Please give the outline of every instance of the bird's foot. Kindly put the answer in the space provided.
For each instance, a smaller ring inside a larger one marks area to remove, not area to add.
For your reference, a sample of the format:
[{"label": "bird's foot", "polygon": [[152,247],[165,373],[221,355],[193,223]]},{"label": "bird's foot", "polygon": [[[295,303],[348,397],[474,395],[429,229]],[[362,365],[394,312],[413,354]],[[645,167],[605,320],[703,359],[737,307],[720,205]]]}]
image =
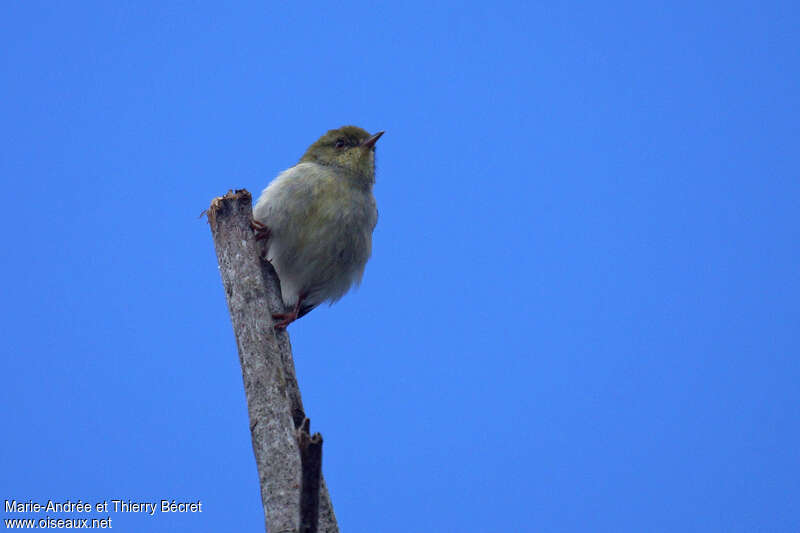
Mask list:
[{"label": "bird's foot", "polygon": [[272,319],[278,321],[274,323],[274,328],[277,330],[283,330],[287,328],[287,326],[298,318],[298,312],[294,311],[287,313],[276,313],[272,314]]},{"label": "bird's foot", "polygon": [[250,224],[251,228],[253,229],[255,234],[255,238],[257,241],[269,239],[271,234],[271,230],[264,224],[254,219],[251,219]]},{"label": "bird's foot", "polygon": [[290,312],[282,313],[272,313],[272,319],[278,321],[274,324],[274,328],[280,330],[284,330],[289,324],[298,319],[300,311],[301,305],[305,297],[305,294],[301,294],[296,303]]}]

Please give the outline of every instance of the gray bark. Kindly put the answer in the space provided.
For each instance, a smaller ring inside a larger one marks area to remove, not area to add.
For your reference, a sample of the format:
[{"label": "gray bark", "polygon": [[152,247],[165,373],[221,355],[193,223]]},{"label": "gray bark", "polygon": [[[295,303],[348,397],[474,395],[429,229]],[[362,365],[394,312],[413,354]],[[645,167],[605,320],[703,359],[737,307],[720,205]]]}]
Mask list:
[{"label": "gray bark", "polygon": [[[288,332],[273,329],[272,313],[284,312],[277,276],[271,266],[259,257],[260,249],[250,226],[252,215],[252,198],[247,190],[239,190],[214,199],[207,212],[238,348],[248,408],[252,441],[260,482],[267,531],[271,533],[297,532],[299,527],[302,466],[296,431],[306,419],[296,378]],[[338,533],[338,527],[324,479],[320,478],[318,532]]]}]

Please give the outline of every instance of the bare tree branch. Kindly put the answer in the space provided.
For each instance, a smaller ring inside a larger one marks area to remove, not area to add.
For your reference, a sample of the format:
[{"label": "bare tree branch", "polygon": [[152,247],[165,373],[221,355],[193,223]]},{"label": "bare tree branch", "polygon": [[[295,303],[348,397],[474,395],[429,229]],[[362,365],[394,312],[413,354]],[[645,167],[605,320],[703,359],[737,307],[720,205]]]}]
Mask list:
[{"label": "bare tree branch", "polygon": [[[207,212],[240,357],[254,452],[258,469],[267,530],[271,533],[295,532],[298,528],[302,464],[296,431],[306,419],[296,378],[288,333],[274,330],[271,314],[284,311],[277,277],[271,265],[259,258],[259,248],[250,227],[252,215],[252,198],[247,190],[239,190],[214,199]],[[319,532],[338,533],[338,528],[324,479],[320,478]]]},{"label": "bare tree branch", "polygon": [[300,450],[302,473],[300,504],[300,533],[317,533],[317,528],[319,512],[319,504],[322,457],[322,436],[318,433],[310,436],[310,420],[306,418],[301,427],[297,429],[297,437]]}]

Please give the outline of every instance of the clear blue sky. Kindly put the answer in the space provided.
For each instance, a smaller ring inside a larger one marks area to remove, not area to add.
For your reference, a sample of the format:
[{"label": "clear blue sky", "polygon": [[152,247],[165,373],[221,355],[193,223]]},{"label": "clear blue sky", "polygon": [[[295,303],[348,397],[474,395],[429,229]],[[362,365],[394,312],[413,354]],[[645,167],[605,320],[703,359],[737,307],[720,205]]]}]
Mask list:
[{"label": "clear blue sky", "polygon": [[800,531],[800,16],[797,2],[383,3],[20,2],[4,6],[0,27],[0,178],[3,186],[4,248],[2,261],[0,499],[202,500],[203,514],[143,516],[111,512],[115,531],[259,531],[263,520],[238,358],[208,226],[198,215],[214,197],[234,187],[259,192],[326,130],[346,124],[387,132],[378,145],[377,197],[380,217],[363,286],[332,307],[321,307],[290,327],[300,384],[313,427],[325,436],[324,467],[342,532],[675,532]]}]

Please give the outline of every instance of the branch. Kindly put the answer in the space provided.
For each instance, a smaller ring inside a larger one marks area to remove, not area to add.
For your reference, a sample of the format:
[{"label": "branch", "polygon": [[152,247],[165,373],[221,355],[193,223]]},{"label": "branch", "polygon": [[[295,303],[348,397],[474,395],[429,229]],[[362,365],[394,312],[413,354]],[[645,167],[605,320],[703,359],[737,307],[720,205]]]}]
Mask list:
[{"label": "branch", "polygon": [[306,418],[301,427],[297,429],[297,438],[300,450],[302,470],[302,476],[300,502],[300,533],[317,533],[319,510],[321,469],[322,459],[322,436],[318,433],[310,436],[310,420]]},{"label": "branch", "polygon": [[[260,259],[258,246],[250,226],[252,215],[252,197],[247,190],[239,190],[214,199],[207,212],[237,344],[246,394],[253,447],[258,469],[267,530],[272,533],[293,532],[297,530],[299,515],[301,459],[295,432],[306,418],[296,377],[288,332],[274,330],[271,314],[284,311],[277,276],[269,263]],[[325,533],[338,533],[338,527],[324,480],[321,477],[319,531]]]}]

